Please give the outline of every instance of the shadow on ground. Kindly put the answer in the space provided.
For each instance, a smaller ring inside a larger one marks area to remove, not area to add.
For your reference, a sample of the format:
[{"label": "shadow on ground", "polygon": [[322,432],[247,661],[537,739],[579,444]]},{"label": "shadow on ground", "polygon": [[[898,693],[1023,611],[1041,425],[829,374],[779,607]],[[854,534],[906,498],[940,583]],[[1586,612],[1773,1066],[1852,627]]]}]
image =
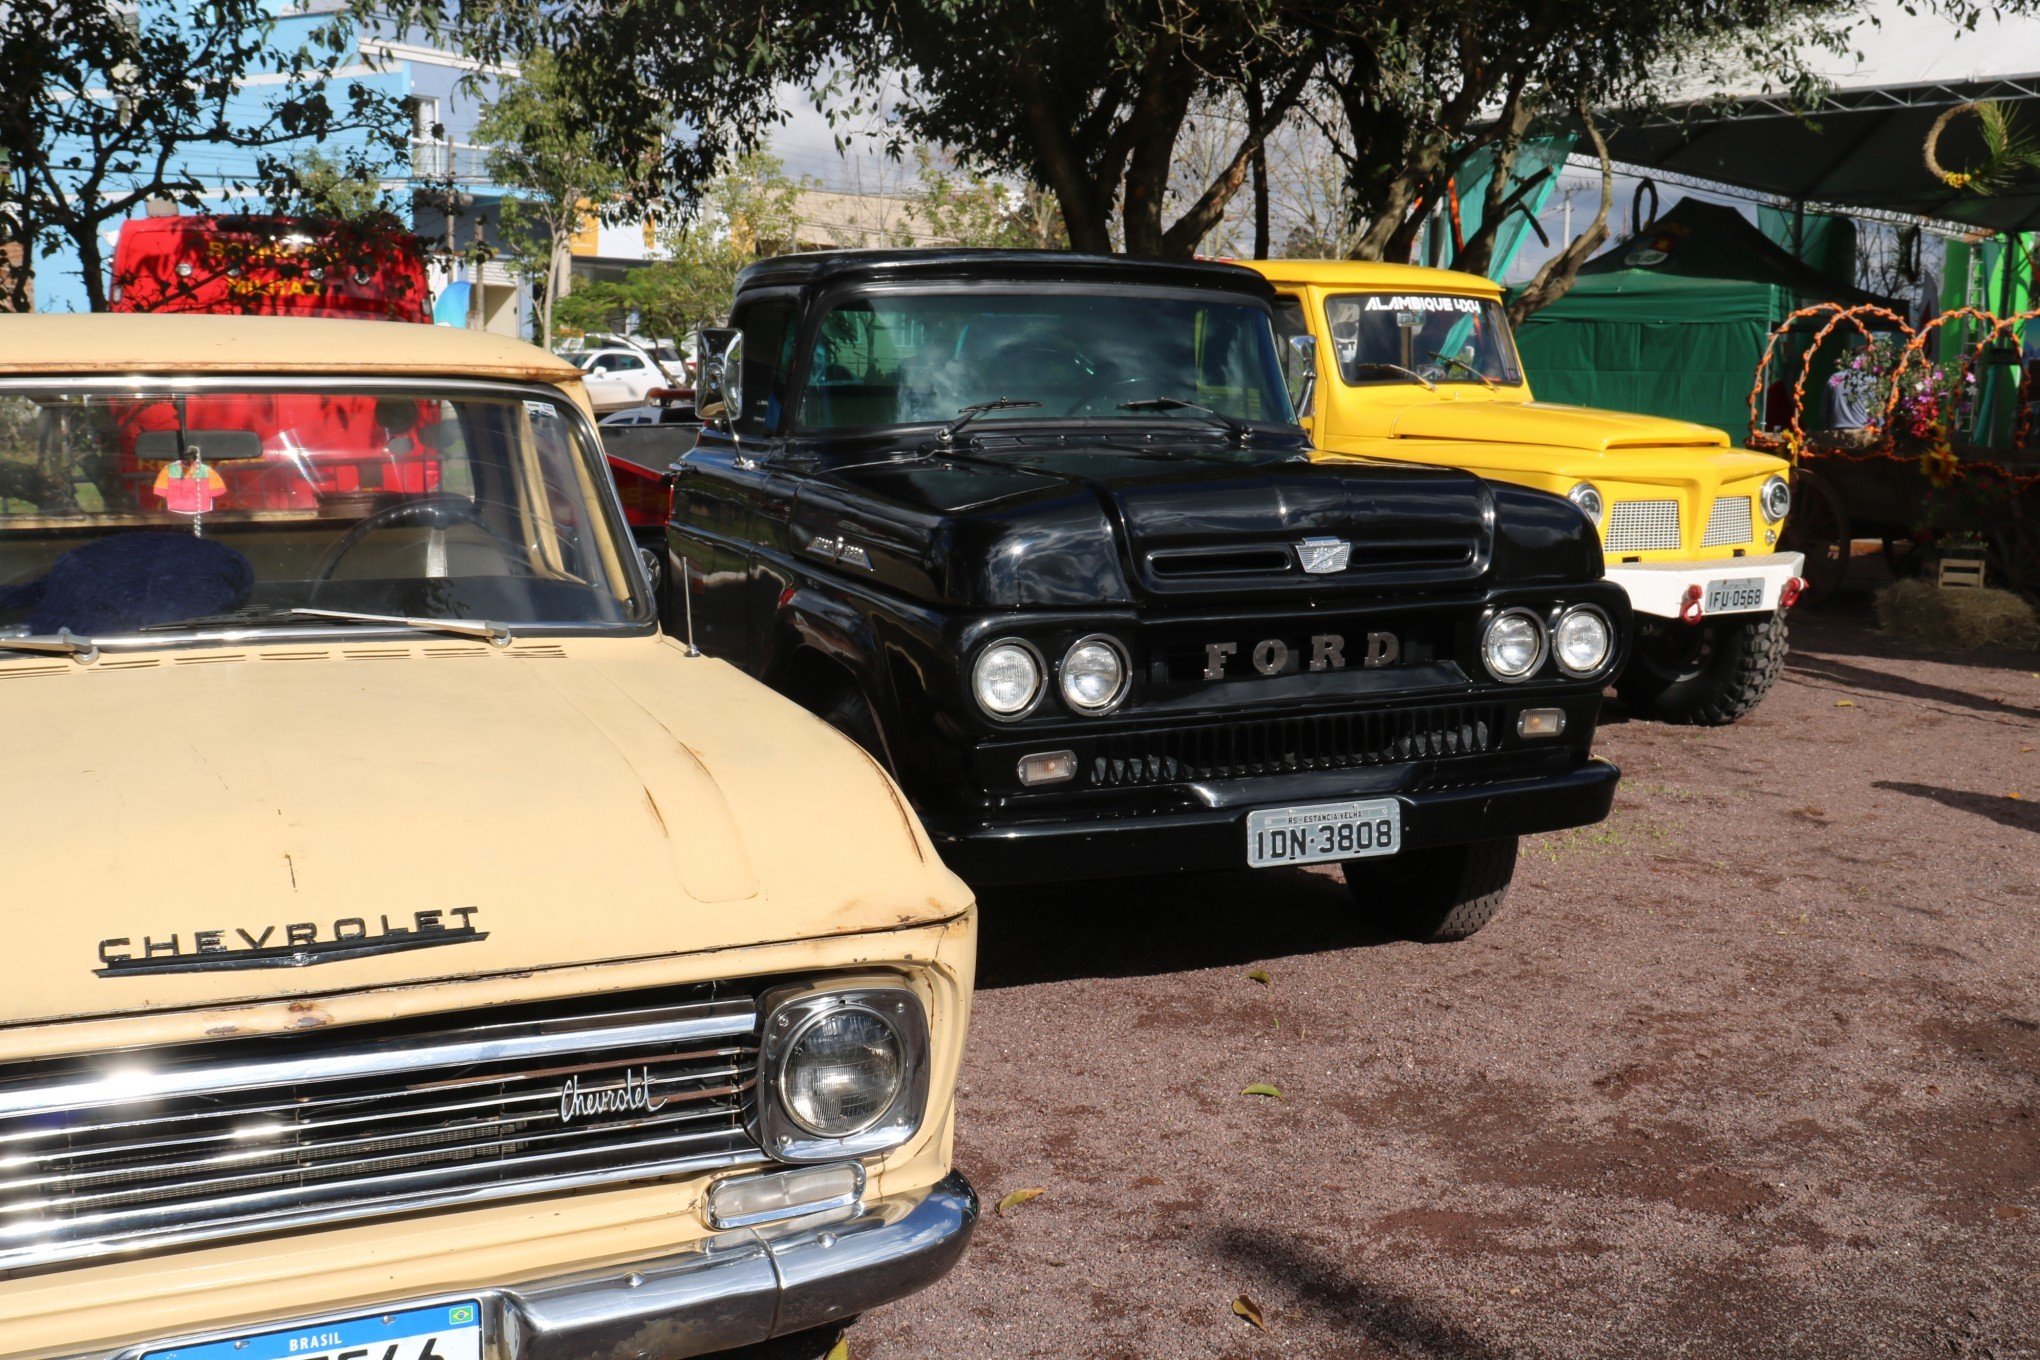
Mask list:
[{"label": "shadow on ground", "polygon": [[1390,938],[1364,921],[1339,877],[1296,870],[1264,870],[987,888],[980,890],[978,987],[993,988],[1084,978],[1142,976],[1235,965],[1277,957],[1383,943]]},{"label": "shadow on ground", "polygon": [[1929,800],[1949,808],[1978,815],[2013,829],[2040,833],[2040,805],[1998,795],[1959,790],[1924,784],[1880,780],[1873,783],[1873,787]]}]

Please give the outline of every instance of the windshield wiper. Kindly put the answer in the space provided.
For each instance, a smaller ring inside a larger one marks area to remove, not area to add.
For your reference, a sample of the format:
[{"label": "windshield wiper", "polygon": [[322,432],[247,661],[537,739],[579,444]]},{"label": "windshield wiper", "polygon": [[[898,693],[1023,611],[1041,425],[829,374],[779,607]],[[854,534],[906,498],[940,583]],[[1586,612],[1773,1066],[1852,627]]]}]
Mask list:
[{"label": "windshield wiper", "polygon": [[288,610],[290,616],[339,622],[393,626],[424,632],[436,632],[481,638],[498,647],[508,646],[514,640],[510,630],[503,624],[482,620],[414,617],[351,611],[299,607]]},{"label": "windshield wiper", "polygon": [[1463,358],[1447,355],[1442,352],[1433,352],[1431,357],[1435,360],[1467,373],[1483,384],[1490,390],[1497,390],[1497,384],[1475,366]]},{"label": "windshield wiper", "polygon": [[1205,417],[1224,428],[1233,436],[1238,447],[1248,448],[1252,431],[1243,423],[1212,408],[1173,397],[1160,396],[1152,398],[1120,403],[1118,409],[1130,411],[1188,411]]},{"label": "windshield wiper", "polygon": [[66,627],[53,634],[9,636],[0,635],[0,650],[71,655],[84,664],[95,660],[99,654],[99,648],[93,639],[74,634]]},{"label": "windshield wiper", "polygon": [[1389,372],[1405,376],[1417,382],[1429,390],[1436,390],[1436,384],[1416,371],[1399,364],[1380,361],[1359,361],[1346,366],[1355,371],[1374,371]]},{"label": "windshield wiper", "polygon": [[937,442],[947,447],[954,443],[956,435],[966,426],[983,414],[1004,410],[1040,407],[1042,402],[1001,397],[990,401],[967,406],[960,409],[958,417],[943,427],[937,434]]}]

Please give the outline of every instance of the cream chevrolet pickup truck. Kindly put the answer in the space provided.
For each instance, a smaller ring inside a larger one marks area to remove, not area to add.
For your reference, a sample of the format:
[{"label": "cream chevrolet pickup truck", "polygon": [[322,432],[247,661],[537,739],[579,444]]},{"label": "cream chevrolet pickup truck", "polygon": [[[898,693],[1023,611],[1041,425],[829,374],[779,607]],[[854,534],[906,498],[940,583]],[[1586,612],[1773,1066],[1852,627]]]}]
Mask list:
[{"label": "cream chevrolet pickup truck", "polygon": [[886,775],[852,743],[736,671],[660,635],[574,368],[525,345],[421,326],[309,319],[96,316],[0,318],[0,850],[8,928],[0,984],[0,1358],[31,1360],[603,1360],[690,1356],[829,1327],[938,1278],[966,1245],[977,1202],[950,1165],[952,1098],[973,978],[975,911]]},{"label": "cream chevrolet pickup truck", "polygon": [[1781,673],[1787,649],[1787,613],[1802,587],[1803,557],[1777,548],[1791,498],[1785,461],[1737,447],[1719,430],[1675,420],[1535,401],[1509,331],[1498,285],[1476,275],[1400,264],[1341,260],[1241,260],[1275,284],[1293,397],[1318,459],[1385,458],[1462,467],[1491,480],[1521,484],[1570,498],[1602,534],[1607,578],[1625,588],[1636,622],[1636,638],[1616,689],[1637,710],[1668,721],[1722,725],[1752,710]]}]

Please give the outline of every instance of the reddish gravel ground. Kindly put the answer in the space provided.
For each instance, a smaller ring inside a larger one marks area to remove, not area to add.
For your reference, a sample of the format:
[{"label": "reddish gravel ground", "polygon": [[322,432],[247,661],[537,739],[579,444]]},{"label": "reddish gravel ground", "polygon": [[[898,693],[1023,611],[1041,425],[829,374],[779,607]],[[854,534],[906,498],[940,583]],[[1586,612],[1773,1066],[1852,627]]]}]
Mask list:
[{"label": "reddish gravel ground", "polygon": [[[1471,942],[1429,947],[1383,941],[1358,924],[1336,877],[1307,871],[1129,882],[1080,891],[987,895],[978,1007],[961,1094],[959,1161],[990,1204],[1016,1187],[1046,1187],[1036,1201],[984,1221],[963,1266],[929,1293],[871,1314],[849,1333],[857,1360],[933,1357],[1819,1357],[2040,1356],[2040,654],[1927,655],[1884,639],[1846,608],[1797,620],[1789,673],[1754,716],[1727,730],[1678,729],[1628,719],[1611,699],[1601,746],[1626,772],[1614,816],[1603,826],[1528,841],[1509,907]],[[1231,1311],[1243,1293],[1266,1315],[1262,1332]],[[1240,1094],[1260,1081],[1279,1087],[1280,1101]]]}]

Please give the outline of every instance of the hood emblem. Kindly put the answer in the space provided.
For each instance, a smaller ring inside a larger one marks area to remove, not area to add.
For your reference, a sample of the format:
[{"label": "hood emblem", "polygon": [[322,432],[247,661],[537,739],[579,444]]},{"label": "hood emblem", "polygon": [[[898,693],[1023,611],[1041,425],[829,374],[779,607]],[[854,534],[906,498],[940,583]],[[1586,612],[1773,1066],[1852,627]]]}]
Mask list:
[{"label": "hood emblem", "polygon": [[157,936],[107,938],[99,942],[97,977],[302,967],[406,951],[476,942],[489,938],[473,921],[480,908],[464,907],[323,921],[264,924],[258,927],[214,928]]},{"label": "hood emblem", "polygon": [[1349,563],[1352,545],[1348,541],[1331,537],[1304,538],[1297,546],[1300,563],[1305,572],[1311,574],[1327,574],[1344,571]]},{"label": "hood emblem", "polygon": [[822,558],[839,564],[871,569],[872,564],[866,549],[850,542],[843,536],[815,535],[807,547],[808,552]]},{"label": "hood emblem", "polygon": [[667,1104],[668,1097],[652,1095],[652,1070],[647,1066],[625,1070],[619,1083],[602,1086],[584,1087],[578,1074],[569,1077],[560,1089],[559,1114],[563,1124],[582,1118],[624,1113],[656,1113]]}]

